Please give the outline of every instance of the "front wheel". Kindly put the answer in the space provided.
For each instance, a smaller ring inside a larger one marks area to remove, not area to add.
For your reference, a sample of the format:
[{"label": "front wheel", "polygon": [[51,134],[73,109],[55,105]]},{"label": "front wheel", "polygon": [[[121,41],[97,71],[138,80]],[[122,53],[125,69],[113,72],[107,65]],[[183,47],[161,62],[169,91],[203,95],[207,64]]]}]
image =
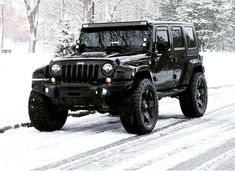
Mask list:
[{"label": "front wheel", "polygon": [[158,117],[158,100],[156,92],[154,87],[152,83],[149,79],[144,79],[139,82],[130,96],[125,99],[124,100],[123,105],[123,109],[121,110],[120,117],[123,126],[127,132],[137,134],[143,134],[150,133],[154,128],[156,124]]},{"label": "front wheel", "polygon": [[59,108],[59,107],[53,104],[49,98],[44,95],[41,94],[34,91],[31,91],[28,105],[29,117],[33,126],[38,130],[41,131],[51,131],[60,130],[64,125],[66,121],[68,113],[68,110]]},{"label": "front wheel", "polygon": [[203,74],[199,72],[194,74],[188,87],[187,91],[183,93],[179,96],[179,98],[181,109],[184,115],[189,118],[198,118],[204,115],[205,112],[207,107],[208,98],[207,83],[205,78]]}]

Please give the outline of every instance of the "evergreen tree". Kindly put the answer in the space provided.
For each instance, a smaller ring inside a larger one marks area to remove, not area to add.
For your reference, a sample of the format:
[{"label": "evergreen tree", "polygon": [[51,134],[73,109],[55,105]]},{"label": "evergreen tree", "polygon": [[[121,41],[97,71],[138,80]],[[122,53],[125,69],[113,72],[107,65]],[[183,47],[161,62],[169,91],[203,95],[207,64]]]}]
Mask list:
[{"label": "evergreen tree", "polygon": [[70,25],[68,20],[64,20],[66,21],[62,21],[61,25],[61,29],[59,33],[58,34],[58,41],[55,46],[56,46],[55,51],[55,56],[69,56],[74,54],[74,47],[76,46],[76,42],[77,38],[76,34],[71,30]]}]

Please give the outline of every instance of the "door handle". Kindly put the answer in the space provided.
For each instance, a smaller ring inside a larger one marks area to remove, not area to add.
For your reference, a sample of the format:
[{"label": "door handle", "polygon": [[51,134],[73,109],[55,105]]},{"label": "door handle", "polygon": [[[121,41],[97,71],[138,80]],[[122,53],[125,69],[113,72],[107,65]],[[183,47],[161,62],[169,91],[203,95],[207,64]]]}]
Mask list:
[{"label": "door handle", "polygon": [[159,55],[158,57],[155,57],[155,61],[158,62],[160,59]]},{"label": "door handle", "polygon": [[168,57],[172,60],[174,57],[175,56],[169,55]]},{"label": "door handle", "polygon": [[172,56],[171,61],[171,62],[175,63],[179,60],[177,58]]}]

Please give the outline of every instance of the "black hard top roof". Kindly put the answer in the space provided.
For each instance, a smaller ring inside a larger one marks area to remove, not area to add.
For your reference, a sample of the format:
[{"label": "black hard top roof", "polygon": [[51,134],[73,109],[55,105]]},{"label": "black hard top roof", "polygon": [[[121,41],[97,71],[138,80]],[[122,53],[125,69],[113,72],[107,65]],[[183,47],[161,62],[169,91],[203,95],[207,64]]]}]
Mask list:
[{"label": "black hard top roof", "polygon": [[170,21],[151,21],[148,23],[152,24],[156,24],[154,25],[161,24],[166,24],[173,25],[171,24],[182,25],[193,25],[193,23],[184,22]]},{"label": "black hard top roof", "polygon": [[101,23],[86,23],[82,25],[83,30],[84,29],[100,28],[109,27],[107,28],[118,27],[137,27],[139,26],[146,27],[150,25],[154,25],[169,24],[186,25],[194,25],[191,23],[182,22],[168,21],[129,21],[125,22],[117,22]]}]

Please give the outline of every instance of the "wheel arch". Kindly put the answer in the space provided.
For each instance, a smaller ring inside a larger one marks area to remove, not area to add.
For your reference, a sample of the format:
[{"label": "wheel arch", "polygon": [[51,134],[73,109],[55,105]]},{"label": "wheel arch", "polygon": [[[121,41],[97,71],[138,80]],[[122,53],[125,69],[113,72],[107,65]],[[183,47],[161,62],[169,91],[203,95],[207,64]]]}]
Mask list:
[{"label": "wheel arch", "polygon": [[151,80],[152,83],[153,81],[153,75],[149,66],[145,65],[146,66],[141,66],[137,68],[136,67],[136,72],[134,78],[134,82],[141,80],[145,78],[147,78]]},{"label": "wheel arch", "polygon": [[183,79],[182,85],[187,85],[189,84],[194,73],[199,72],[204,73],[205,71],[203,64],[202,66],[202,61],[198,59],[194,59],[190,60],[187,66],[184,78]]}]

